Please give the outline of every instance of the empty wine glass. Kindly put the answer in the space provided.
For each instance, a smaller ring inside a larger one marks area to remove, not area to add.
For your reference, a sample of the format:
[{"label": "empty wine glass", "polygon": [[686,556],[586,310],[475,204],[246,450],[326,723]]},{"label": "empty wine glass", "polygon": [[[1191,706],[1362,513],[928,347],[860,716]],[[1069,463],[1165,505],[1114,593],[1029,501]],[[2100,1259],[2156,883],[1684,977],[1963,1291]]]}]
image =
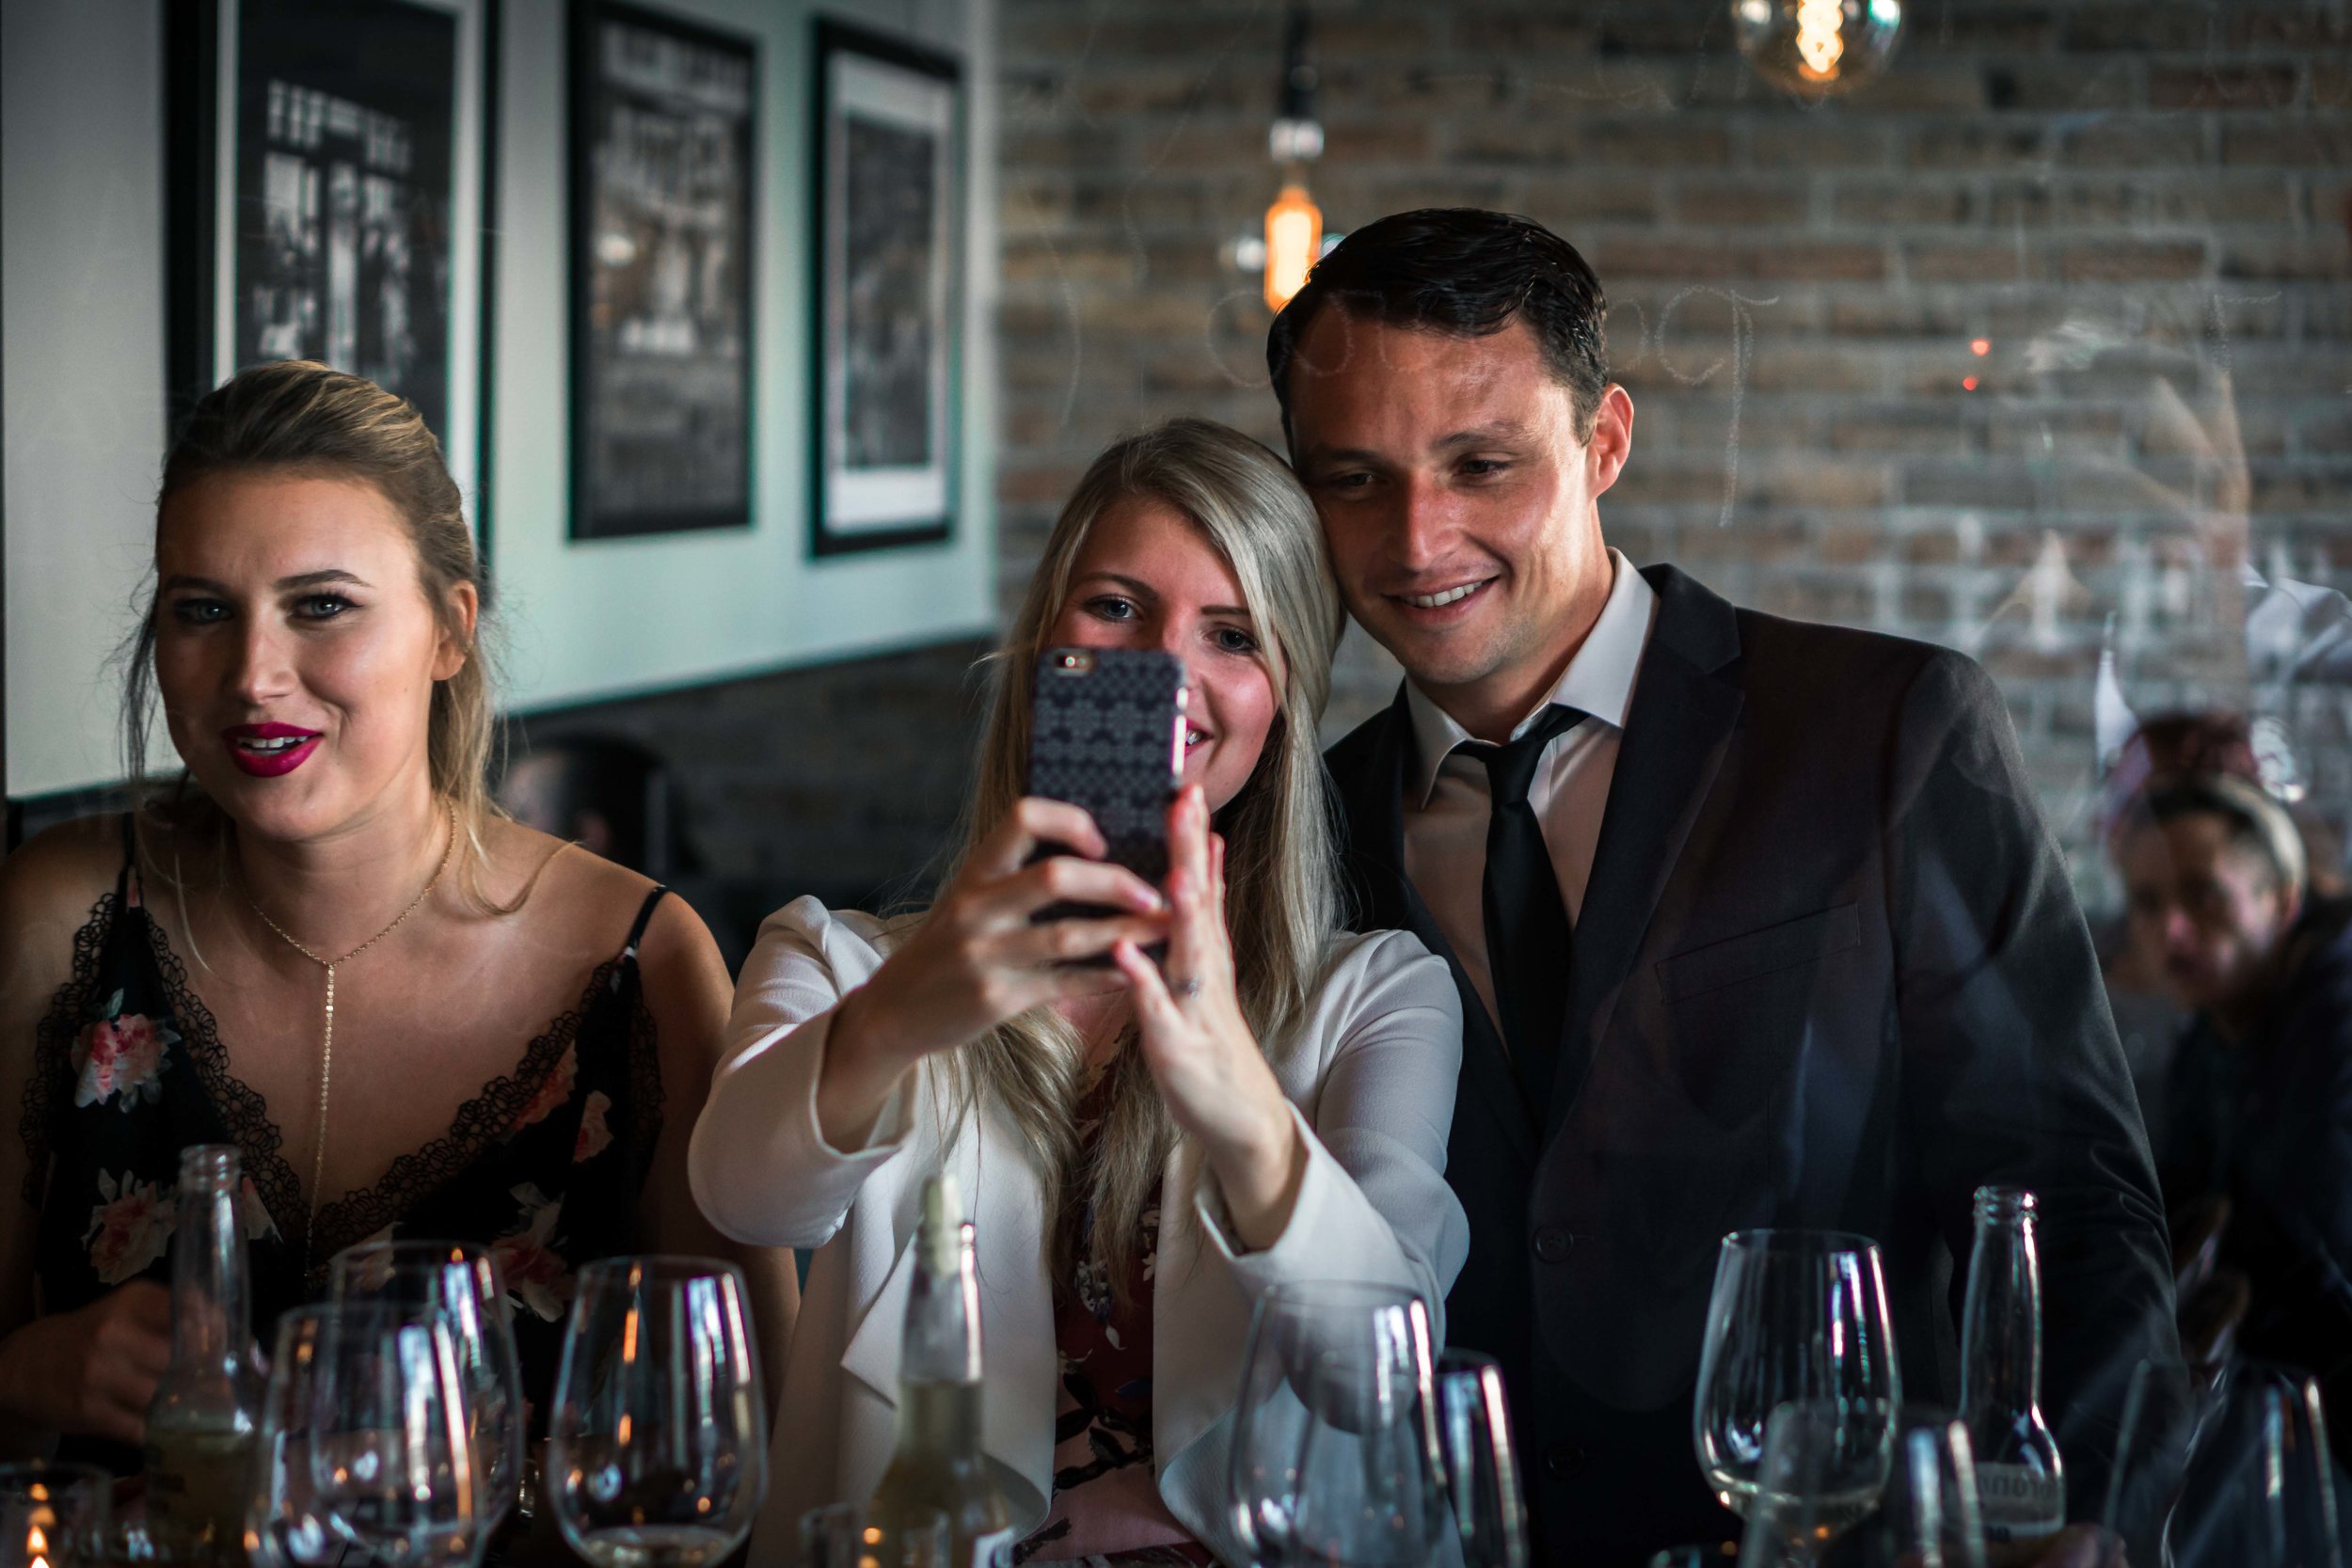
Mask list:
[{"label": "empty wine glass", "polygon": [[629,1257],[592,1262],[581,1271],[566,1331],[549,1430],[543,1492],[568,1544],[597,1568],[701,1568],[726,1556],[746,1539],[765,1491],[767,1426],[741,1275],[731,1265],[698,1258]]},{"label": "empty wine glass", "polygon": [[863,1505],[844,1503],[810,1510],[799,1522],[800,1568],[947,1568],[952,1537],[946,1513],[937,1509],[914,1510],[902,1521],[895,1538],[882,1527],[868,1522]]},{"label": "empty wine glass", "polygon": [[471,1563],[486,1536],[471,1431],[470,1393],[455,1342],[441,1317],[378,1303],[342,1302],[323,1305],[311,1371],[310,1473],[314,1503],[336,1532],[387,1568],[419,1568]]},{"label": "empty wine glass", "polygon": [[1253,1560],[1264,1568],[1342,1562],[1364,1568],[1423,1564],[1438,1554],[1445,1526],[1427,1309],[1412,1292],[1393,1286],[1333,1282],[1283,1284],[1263,1294],[1254,1311],[1236,1410],[1229,1475],[1233,1521]]},{"label": "empty wine glass", "polygon": [[1494,1358],[1472,1352],[1448,1350],[1438,1358],[1435,1381],[1438,1432],[1443,1462],[1445,1490],[1465,1568],[1525,1568],[1530,1560],[1526,1512],[1501,1370]]},{"label": "empty wine glass", "polygon": [[2301,1370],[2249,1361],[2229,1369],[2217,1386],[2215,1402],[2197,1432],[2169,1539],[2176,1568],[2343,1568],[2341,1524],[2336,1512],[2335,1478],[2316,1380]]},{"label": "empty wine glass", "polygon": [[312,1475],[318,1374],[326,1350],[332,1306],[307,1306],[288,1309],[278,1320],[255,1456],[253,1493],[246,1513],[246,1552],[258,1568],[334,1568],[349,1553],[350,1544],[334,1527]]},{"label": "empty wine glass", "polygon": [[2137,1365],[2127,1386],[2115,1455],[2100,1521],[2106,1530],[2122,1542],[2130,1562],[2161,1565],[2169,1560],[2162,1543],[2181,1491],[2193,1437],[2204,1401],[2183,1368],[2144,1359]]},{"label": "empty wine glass", "polygon": [[1967,1427],[1948,1409],[1907,1405],[1899,1418],[1894,1461],[1879,1513],[1862,1526],[1862,1568],[1986,1568],[1987,1553],[1972,1445]]},{"label": "empty wine glass", "polygon": [[110,1478],[92,1465],[42,1461],[0,1465],[0,1568],[103,1568],[109,1530]]},{"label": "empty wine glass", "polygon": [[1878,1507],[1888,1475],[1890,1436],[1883,1422],[1871,1416],[1858,1421],[1839,1400],[1811,1400],[1782,1404],[1767,1419],[1763,1449],[1747,1502],[1747,1524],[1740,1561],[1742,1568],[1804,1568],[1819,1561],[1826,1545]]},{"label": "empty wine glass", "polygon": [[519,1364],[503,1283],[495,1261],[483,1247],[457,1242],[401,1241],[358,1244],[337,1254],[329,1262],[329,1299],[380,1301],[401,1307],[437,1313],[447,1322],[472,1395],[473,1442],[482,1475],[484,1528],[487,1531],[514,1506],[520,1482],[525,1437]]},{"label": "empty wine glass", "polygon": [[1900,1387],[1879,1250],[1867,1237],[1838,1232],[1765,1229],[1735,1232],[1723,1243],[1707,1318],[1702,1360],[1693,1406],[1693,1444],[1706,1481],[1724,1505],[1746,1517],[1756,1492],[1769,1417],[1783,1404],[1825,1404],[1839,1425],[1838,1452],[1876,1462],[1878,1481],[1883,1482]]}]

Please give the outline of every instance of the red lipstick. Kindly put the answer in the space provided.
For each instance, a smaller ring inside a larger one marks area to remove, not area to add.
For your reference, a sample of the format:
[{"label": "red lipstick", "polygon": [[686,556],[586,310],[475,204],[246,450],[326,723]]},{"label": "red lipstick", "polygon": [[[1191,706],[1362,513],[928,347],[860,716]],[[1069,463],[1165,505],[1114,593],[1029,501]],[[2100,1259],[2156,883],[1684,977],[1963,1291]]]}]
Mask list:
[{"label": "red lipstick", "polygon": [[322,734],[281,722],[232,725],[220,732],[232,763],[249,776],[266,778],[283,776],[300,766],[316,749]]}]

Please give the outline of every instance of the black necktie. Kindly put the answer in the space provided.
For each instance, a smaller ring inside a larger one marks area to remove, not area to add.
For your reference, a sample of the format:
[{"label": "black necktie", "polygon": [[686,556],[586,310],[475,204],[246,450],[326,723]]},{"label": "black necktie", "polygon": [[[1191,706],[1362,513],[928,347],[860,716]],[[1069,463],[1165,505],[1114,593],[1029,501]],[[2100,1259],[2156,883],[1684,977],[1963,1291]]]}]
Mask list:
[{"label": "black necktie", "polygon": [[1572,930],[1541,826],[1527,795],[1540,759],[1549,743],[1581,721],[1585,714],[1554,704],[1520,736],[1502,746],[1477,745],[1473,752],[1488,770],[1491,796],[1483,893],[1485,924],[1490,976],[1504,1039],[1534,1114],[1540,1119],[1546,1113],[1565,1021],[1571,957]]}]

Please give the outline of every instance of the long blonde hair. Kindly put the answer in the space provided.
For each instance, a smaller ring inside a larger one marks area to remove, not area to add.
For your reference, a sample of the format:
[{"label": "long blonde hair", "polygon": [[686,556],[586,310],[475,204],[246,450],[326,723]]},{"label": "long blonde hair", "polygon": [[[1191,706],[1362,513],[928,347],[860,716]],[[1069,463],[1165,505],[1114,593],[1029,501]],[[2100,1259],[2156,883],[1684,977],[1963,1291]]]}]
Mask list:
[{"label": "long blonde hair", "polygon": [[[1216,819],[1227,847],[1227,911],[1242,1010],[1263,1050],[1279,1057],[1305,1014],[1339,922],[1334,835],[1317,736],[1343,614],[1312,505],[1286,466],[1266,448],[1224,425],[1182,418],[1116,443],[1092,463],[1063,509],[993,668],[994,690],[962,842],[949,877],[1024,795],[1033,713],[1029,674],[1067,601],[1073,568],[1094,527],[1116,503],[1136,498],[1159,501],[1185,516],[1233,570],[1279,705],[1255,770]],[[1073,1202],[1091,1202],[1093,1220],[1082,1260],[1100,1268],[1121,1296],[1177,1132],[1131,1039],[1113,1055],[1109,1107],[1092,1161],[1084,1163],[1074,1114],[1081,1091],[1083,1041],[1051,1008],[1037,1008],[940,1059],[957,1119],[989,1104],[1010,1120],[1039,1162],[1052,1215]],[[1069,1227],[1054,1226],[1057,1286],[1073,1274]]]},{"label": "long blonde hair", "polygon": [[[467,657],[455,674],[434,684],[426,736],[432,794],[453,812],[459,833],[458,883],[485,912],[513,912],[489,899],[482,885],[487,861],[482,829],[499,812],[487,785],[498,736],[494,684],[483,640],[490,610],[489,583],[437,440],[414,404],[373,382],[309,360],[287,360],[249,367],[198,401],[167,456],[156,503],[158,519],[173,496],[202,480],[227,473],[268,472],[358,481],[379,490],[405,524],[419,558],[422,589],[444,632],[459,643]],[[122,739],[126,774],[146,806],[203,817],[215,811],[183,773],[167,798],[150,789],[147,743],[155,698],[156,607],[151,590],[123,659]],[[479,610],[470,634],[457,614],[453,591],[460,582],[473,585]]]}]

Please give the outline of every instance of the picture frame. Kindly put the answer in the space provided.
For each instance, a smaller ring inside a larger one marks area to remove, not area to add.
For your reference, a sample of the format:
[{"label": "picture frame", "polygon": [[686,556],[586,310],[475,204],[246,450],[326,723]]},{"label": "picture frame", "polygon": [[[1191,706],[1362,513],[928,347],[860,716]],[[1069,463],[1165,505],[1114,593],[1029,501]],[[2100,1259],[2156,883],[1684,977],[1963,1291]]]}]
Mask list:
[{"label": "picture frame", "polygon": [[377,382],[414,403],[436,436],[485,545],[490,421],[488,357],[494,272],[486,214],[495,198],[499,0],[180,0],[165,8],[167,71],[167,405],[175,419],[242,368],[278,358],[313,358]]},{"label": "picture frame", "polygon": [[816,22],[811,232],[816,240],[811,389],[812,435],[811,554],[817,557],[942,542],[950,537],[957,510],[961,436],[957,388],[962,343],[965,109],[961,65],[947,54],[821,17]]},{"label": "picture frame", "polygon": [[592,541],[754,526],[756,205],[760,64],[757,40],[616,0],[574,0],[571,9],[570,140],[571,541]]}]

